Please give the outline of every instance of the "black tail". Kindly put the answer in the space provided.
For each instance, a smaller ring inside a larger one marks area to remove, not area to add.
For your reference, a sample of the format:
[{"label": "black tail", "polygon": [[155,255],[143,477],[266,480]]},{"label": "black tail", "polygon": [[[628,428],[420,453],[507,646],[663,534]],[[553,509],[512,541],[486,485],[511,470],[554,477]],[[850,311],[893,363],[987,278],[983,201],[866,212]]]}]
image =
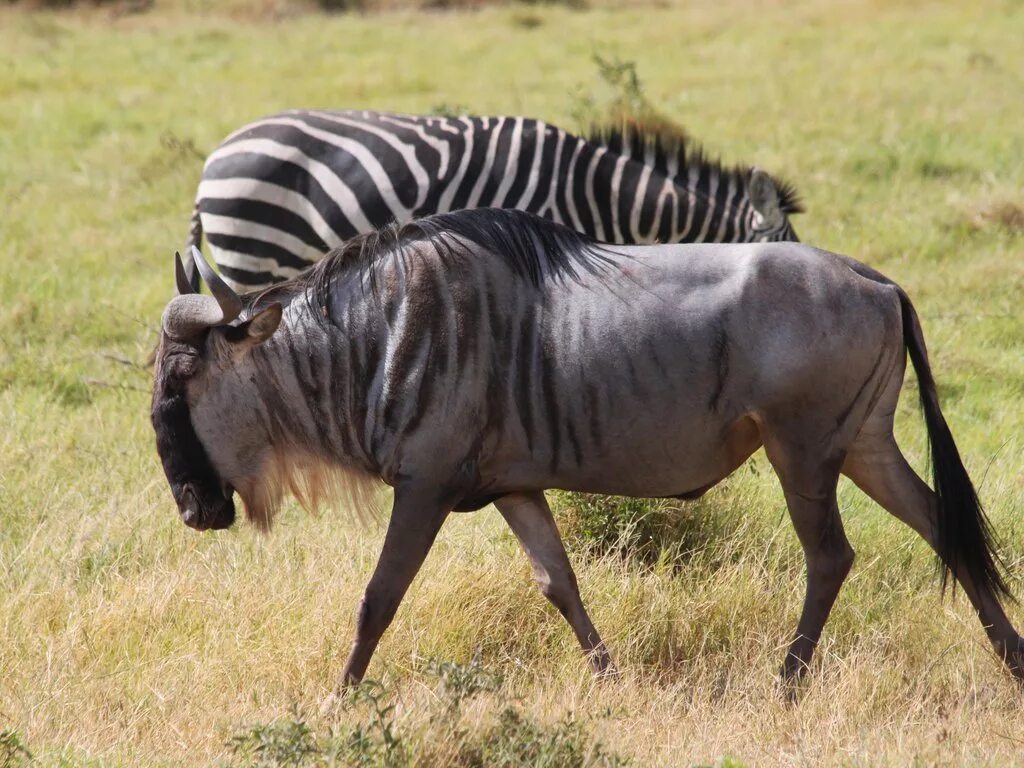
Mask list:
[{"label": "black tail", "polygon": [[901,303],[904,341],[919,382],[920,399],[929,438],[934,490],[938,500],[936,547],[942,560],[942,584],[945,589],[950,572],[957,567],[963,567],[980,591],[1012,597],[1002,575],[1003,565],[994,550],[994,537],[974,488],[940,408],[936,387],[929,364],[922,331],[917,314],[906,294],[898,288]]},{"label": "black tail", "polygon": [[190,227],[183,258],[183,264],[188,281],[194,292],[200,292],[201,284],[197,268],[191,254],[191,247],[201,248],[201,244],[203,233],[202,223],[200,218],[199,201],[197,196],[190,221]]}]

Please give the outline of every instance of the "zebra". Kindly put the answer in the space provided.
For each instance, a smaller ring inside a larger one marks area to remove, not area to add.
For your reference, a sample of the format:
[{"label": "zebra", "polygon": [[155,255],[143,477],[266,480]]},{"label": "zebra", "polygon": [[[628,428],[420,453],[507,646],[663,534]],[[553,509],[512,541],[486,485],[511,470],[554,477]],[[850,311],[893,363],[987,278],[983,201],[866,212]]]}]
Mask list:
[{"label": "zebra", "polygon": [[[941,410],[916,311],[903,289],[859,261],[795,243],[602,246],[570,229],[517,210],[477,209],[437,215],[357,237],[296,279],[240,298],[198,254],[194,259],[212,295],[194,294],[177,259],[178,294],[163,310],[151,416],[167,480],[183,523],[198,529],[228,528],[234,521],[236,491],[252,521],[267,528],[288,488],[311,505],[339,484],[382,481],[394,488],[394,502],[380,557],[364,594],[343,681],[357,683],[449,513],[473,511],[493,502],[525,550],[543,592],[568,621],[596,674],[611,673],[614,662],[588,615],[543,491],[553,488],[621,495],[696,498],[731,474],[762,446],[779,479],[808,566],[805,605],[781,669],[789,684],[803,676],[855,555],[843,531],[836,491],[842,473],[931,544],[973,604],[999,657],[1024,680],[1024,644],[998,599],[1008,593],[988,524]],[[933,458],[934,492],[912,471],[892,433],[908,354],[914,368]]]},{"label": "zebra", "polygon": [[[683,135],[631,125],[597,128],[585,139],[545,122],[525,117],[425,117],[382,112],[293,110],[260,119],[230,134],[206,159],[196,197],[185,254],[205,236],[223,276],[238,291],[265,287],[298,274],[340,243],[393,221],[400,223],[425,215],[478,207],[512,208],[534,213],[597,239],[613,243],[726,242],[798,240],[788,216],[803,211],[794,187],[754,167],[729,167],[711,159]],[[189,259],[185,269],[194,286],[197,279]]]}]

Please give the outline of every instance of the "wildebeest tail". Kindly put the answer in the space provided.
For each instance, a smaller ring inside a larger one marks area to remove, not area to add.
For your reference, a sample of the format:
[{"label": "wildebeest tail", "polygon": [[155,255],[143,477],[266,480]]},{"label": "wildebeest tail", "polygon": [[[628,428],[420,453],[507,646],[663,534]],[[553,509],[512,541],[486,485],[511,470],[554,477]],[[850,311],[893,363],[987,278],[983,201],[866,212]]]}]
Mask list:
[{"label": "wildebeest tail", "polygon": [[942,583],[945,589],[950,572],[959,567],[964,568],[981,592],[988,591],[992,594],[1011,596],[1002,574],[1003,567],[995,551],[992,531],[940,407],[936,386],[929,363],[922,331],[917,314],[905,292],[897,287],[901,303],[904,342],[918,379],[920,400],[926,424],[930,447],[934,491],[938,500],[936,547],[943,562]]},{"label": "wildebeest tail", "polygon": [[197,196],[190,221],[189,231],[183,256],[183,264],[186,276],[193,291],[197,292],[201,291],[201,283],[197,269],[191,254],[191,247],[201,248],[203,232],[199,206],[199,197]]}]

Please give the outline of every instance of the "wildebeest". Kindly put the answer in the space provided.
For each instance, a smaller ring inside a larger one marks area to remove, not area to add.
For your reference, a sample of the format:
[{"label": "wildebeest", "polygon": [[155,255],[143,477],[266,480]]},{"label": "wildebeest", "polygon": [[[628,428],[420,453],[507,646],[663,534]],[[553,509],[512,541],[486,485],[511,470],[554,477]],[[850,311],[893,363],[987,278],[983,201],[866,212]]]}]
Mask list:
[{"label": "wildebeest", "polygon": [[[522,209],[567,225],[585,234],[614,243],[775,241],[797,239],[788,216],[801,210],[794,188],[749,165],[729,168],[709,158],[681,132],[639,124],[597,128],[587,137],[579,137],[553,125],[521,116],[436,117],[364,111],[293,110],[259,119],[234,131],[207,158],[196,197],[187,246],[199,246],[204,233],[224,278],[240,290],[266,287],[296,274],[348,239],[389,223],[465,208],[489,207]],[[196,279],[190,255],[186,255],[186,274]]]},{"label": "wildebeest", "polygon": [[[356,238],[298,279],[262,293],[239,297],[195,254],[212,296],[193,294],[177,260],[179,293],[164,310],[152,410],[159,453],[184,523],[199,529],[228,527],[234,520],[233,490],[238,492],[252,521],[268,526],[286,487],[312,504],[336,480],[378,478],[394,488],[393,509],[380,557],[359,609],[354,643],[343,679],[357,682],[448,514],[494,503],[526,551],[543,592],[567,619],[596,672],[608,670],[613,662],[588,616],[543,491],[552,488],[647,497],[696,497],[721,481],[762,445],[778,476],[807,562],[806,601],[781,672],[788,682],[802,675],[854,557],[840,518],[835,492],[841,472],[927,540],[970,598],[998,655],[1018,677],[1024,677],[1024,644],[999,603],[1006,590],[984,515],[940,409],[917,315],[904,290],[862,263],[799,244],[607,246],[524,212],[479,209],[435,216]],[[916,371],[934,463],[934,493],[911,469],[894,440],[893,421],[908,353]]]}]

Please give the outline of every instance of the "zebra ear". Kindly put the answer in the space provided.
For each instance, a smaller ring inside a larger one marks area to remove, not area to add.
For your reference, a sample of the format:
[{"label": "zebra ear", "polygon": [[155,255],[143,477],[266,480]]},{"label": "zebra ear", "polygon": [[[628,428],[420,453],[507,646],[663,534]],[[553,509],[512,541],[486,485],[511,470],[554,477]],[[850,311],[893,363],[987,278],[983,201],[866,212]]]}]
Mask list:
[{"label": "zebra ear", "polygon": [[752,206],[761,215],[761,223],[758,229],[772,228],[780,226],[784,223],[785,217],[780,206],[779,192],[774,182],[767,173],[754,166],[751,172],[749,187],[749,193]]}]

